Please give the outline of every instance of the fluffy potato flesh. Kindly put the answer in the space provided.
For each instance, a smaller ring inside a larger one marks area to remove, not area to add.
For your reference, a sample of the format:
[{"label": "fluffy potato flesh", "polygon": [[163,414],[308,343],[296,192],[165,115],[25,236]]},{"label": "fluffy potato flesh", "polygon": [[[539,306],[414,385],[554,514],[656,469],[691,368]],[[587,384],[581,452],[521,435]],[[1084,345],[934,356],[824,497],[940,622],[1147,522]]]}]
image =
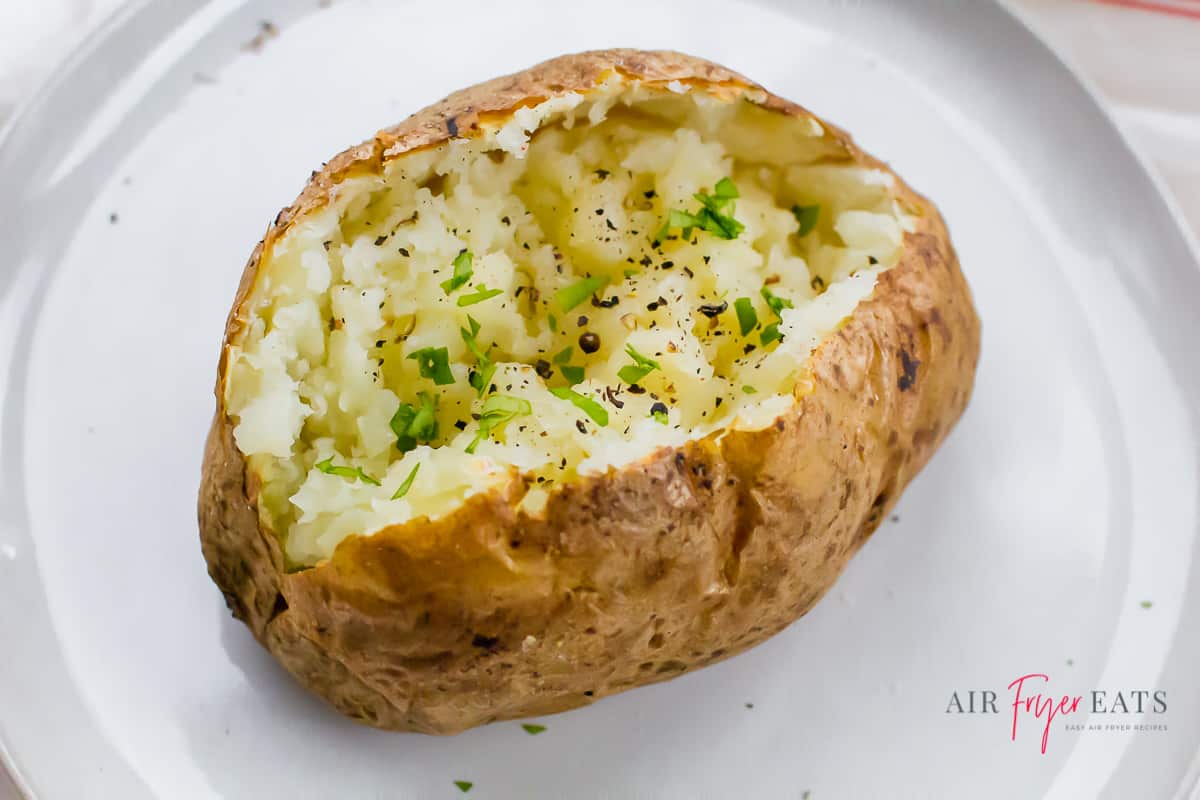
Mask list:
[{"label": "fluffy potato flesh", "polygon": [[630,463],[664,447],[727,430],[766,428],[805,391],[808,358],[900,258],[902,235],[912,224],[897,202],[890,174],[837,159],[815,120],[770,113],[747,101],[718,101],[700,89],[677,84],[668,91],[624,88],[555,98],[520,110],[502,125],[394,159],[377,175],[343,179],[327,205],[294,222],[262,257],[245,335],[231,346],[225,397],[237,445],[260,480],[260,522],[281,536],[289,565],[302,568],[327,558],[346,535],[371,533],[416,517],[444,515],[475,494],[521,474],[528,488],[521,506],[535,515],[558,483]]}]

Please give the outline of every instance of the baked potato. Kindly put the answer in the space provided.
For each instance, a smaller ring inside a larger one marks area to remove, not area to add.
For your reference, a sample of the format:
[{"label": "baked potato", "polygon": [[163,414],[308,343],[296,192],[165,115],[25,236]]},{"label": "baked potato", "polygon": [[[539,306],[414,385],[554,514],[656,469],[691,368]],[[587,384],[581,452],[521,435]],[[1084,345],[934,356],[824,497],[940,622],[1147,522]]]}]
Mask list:
[{"label": "baked potato", "polygon": [[453,94],[329,161],[272,223],[245,269],[225,331],[198,501],[203,555],[231,610],[294,677],[350,717],[381,728],[445,735],[496,720],[557,712],[725,659],[782,630],[816,604],[953,426],[969,400],[979,349],[979,323],[943,221],[934,206],[836,128],[724,67],[674,52],[610,50],[567,56]]}]

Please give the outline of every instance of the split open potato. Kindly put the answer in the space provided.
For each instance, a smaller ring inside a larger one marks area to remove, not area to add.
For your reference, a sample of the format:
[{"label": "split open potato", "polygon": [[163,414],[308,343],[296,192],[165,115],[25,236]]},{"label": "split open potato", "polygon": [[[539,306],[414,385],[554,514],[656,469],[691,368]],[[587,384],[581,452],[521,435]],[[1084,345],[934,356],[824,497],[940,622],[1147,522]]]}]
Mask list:
[{"label": "split open potato", "polygon": [[613,50],[567,56],[459,92],[330,160],[275,221],[245,268],[225,333],[198,505],[204,556],[231,609],[296,678],[350,717],[387,729],[450,733],[491,721],[560,711],[732,656],[783,629],[815,604],[953,426],[969,400],[979,348],[979,323],[944,224],[935,207],[834,127],[723,67],[678,53]]}]

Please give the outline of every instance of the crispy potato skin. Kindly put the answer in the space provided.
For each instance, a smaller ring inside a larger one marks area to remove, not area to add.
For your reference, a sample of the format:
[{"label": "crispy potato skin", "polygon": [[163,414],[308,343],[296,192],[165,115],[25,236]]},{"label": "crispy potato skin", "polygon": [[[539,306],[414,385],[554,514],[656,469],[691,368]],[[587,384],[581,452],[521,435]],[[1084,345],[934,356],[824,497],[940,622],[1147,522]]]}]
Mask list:
[{"label": "crispy potato skin", "polygon": [[[378,170],[387,159],[477,131],[480,120],[502,119],[516,109],[568,91],[585,91],[613,73],[645,82],[684,81],[718,95],[748,95],[781,115],[813,116],[722,67],[678,53],[612,50],[568,56],[457,93],[330,161],[276,220],[245,269],[225,335],[217,386],[217,408],[207,442],[199,501],[200,542],[212,576],[233,612],[296,678],[347,715],[380,728],[448,735],[487,722],[562,711],[635,686],[659,681],[735,654],[780,631],[814,606],[941,442],[969,401],[979,350],[980,324],[943,222],[934,206],[898,180],[902,201],[920,220],[900,263],[880,276],[873,293],[811,357],[811,386],[797,389],[798,407],[766,430],[728,433],[657,452],[643,462],[560,487],[536,519],[516,509],[523,492],[518,475],[501,491],[474,497],[445,519],[422,519],[340,543],[329,562],[289,575],[276,534],[259,526],[257,485],[236,445],[223,401],[228,347],[243,335],[244,305],[263,253],[297,217],[326,203],[332,187],[348,175]],[[822,123],[855,162],[887,169],[855,146],[845,133]]]}]

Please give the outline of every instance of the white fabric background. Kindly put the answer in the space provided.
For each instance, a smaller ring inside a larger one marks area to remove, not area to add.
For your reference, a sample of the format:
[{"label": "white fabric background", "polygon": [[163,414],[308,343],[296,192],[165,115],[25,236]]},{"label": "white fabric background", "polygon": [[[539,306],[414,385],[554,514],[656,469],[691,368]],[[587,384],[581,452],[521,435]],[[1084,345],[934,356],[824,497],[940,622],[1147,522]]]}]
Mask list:
[{"label": "white fabric background", "polygon": [[[1196,234],[1200,237],[1200,19],[1085,0],[1010,0],[1012,7],[1096,87],[1121,126],[1162,177]],[[0,0],[0,121],[1,125],[65,55],[124,0]],[[18,797],[15,789],[0,770],[0,800]],[[1170,0],[1175,5],[1200,11],[1200,0]]]}]

